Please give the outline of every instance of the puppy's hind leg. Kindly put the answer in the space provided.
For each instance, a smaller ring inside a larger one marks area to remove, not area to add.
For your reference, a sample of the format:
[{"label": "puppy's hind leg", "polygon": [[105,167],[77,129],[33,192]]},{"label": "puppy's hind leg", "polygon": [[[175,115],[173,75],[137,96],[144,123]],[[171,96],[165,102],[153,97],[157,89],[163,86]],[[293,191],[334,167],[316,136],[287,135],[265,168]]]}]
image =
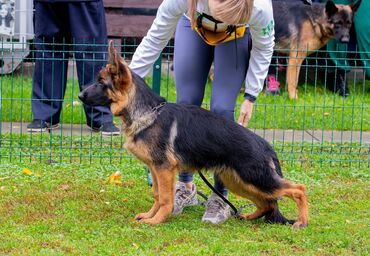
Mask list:
[{"label": "puppy's hind leg", "polygon": [[293,225],[294,228],[298,228],[305,227],[308,225],[308,204],[306,190],[305,186],[301,184],[295,184],[290,182],[284,179],[283,184],[283,188],[279,189],[274,193],[277,197],[286,196],[294,200],[296,203],[298,207],[299,215],[297,220]]},{"label": "puppy's hind leg", "polygon": [[276,224],[294,224],[295,221],[293,220],[286,219],[279,210],[278,205],[276,200],[273,202],[271,202],[271,209],[267,212],[265,214],[265,220],[267,223]]},{"label": "puppy's hind leg", "polygon": [[260,218],[264,216],[267,212],[271,211],[270,205],[259,200],[255,200],[255,198],[250,198],[256,206],[257,210],[256,208],[255,212],[248,214],[241,214],[240,218],[243,219],[252,220]]},{"label": "puppy's hind leg", "polygon": [[242,219],[246,219],[251,220],[260,218],[264,216],[265,216],[265,220],[267,223],[274,224],[288,224],[286,223],[293,224],[294,222],[295,221],[286,219],[281,213],[278,208],[278,205],[276,200],[266,199],[262,200],[262,199],[258,200],[253,200],[257,208],[256,211],[250,214],[245,215],[245,214],[242,215]]}]

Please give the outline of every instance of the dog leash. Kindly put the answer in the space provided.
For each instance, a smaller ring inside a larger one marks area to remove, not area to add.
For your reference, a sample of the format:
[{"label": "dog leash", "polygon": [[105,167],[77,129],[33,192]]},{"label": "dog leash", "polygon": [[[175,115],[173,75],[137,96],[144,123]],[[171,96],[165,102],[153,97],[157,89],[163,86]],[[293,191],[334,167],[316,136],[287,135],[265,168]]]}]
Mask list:
[{"label": "dog leash", "polygon": [[[241,214],[243,210],[247,207],[254,206],[254,204],[247,204],[243,205],[238,209],[226,198],[218,191],[214,188],[202,173],[201,171],[198,171],[199,174],[202,179],[211,190],[216,194],[227,204],[231,207],[232,210],[231,215],[237,218],[241,218]],[[197,193],[206,200],[208,200],[208,198],[202,193],[198,191]]]}]

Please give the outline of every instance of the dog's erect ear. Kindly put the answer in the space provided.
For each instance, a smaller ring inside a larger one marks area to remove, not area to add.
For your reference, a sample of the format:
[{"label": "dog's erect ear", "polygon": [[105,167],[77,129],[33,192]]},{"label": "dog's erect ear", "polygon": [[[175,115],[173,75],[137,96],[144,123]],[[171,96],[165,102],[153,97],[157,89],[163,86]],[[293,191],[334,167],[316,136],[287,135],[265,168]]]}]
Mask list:
[{"label": "dog's erect ear", "polygon": [[113,86],[119,89],[123,89],[132,82],[132,78],[131,73],[128,66],[124,60],[117,52],[113,45],[113,41],[109,41],[109,73],[110,73],[113,80],[114,81]]},{"label": "dog's erect ear", "polygon": [[119,55],[114,47],[112,39],[110,42],[109,40],[109,55],[110,73],[114,75],[118,73],[119,71],[123,69],[123,65],[125,65],[123,58]]},{"label": "dog's erect ear", "polygon": [[351,8],[354,14],[356,11],[357,11],[361,4],[362,0],[359,0],[355,3],[350,5]]},{"label": "dog's erect ear", "polygon": [[333,1],[329,0],[326,4],[325,9],[325,11],[327,15],[329,18],[336,14],[338,12],[338,8],[336,6]]}]

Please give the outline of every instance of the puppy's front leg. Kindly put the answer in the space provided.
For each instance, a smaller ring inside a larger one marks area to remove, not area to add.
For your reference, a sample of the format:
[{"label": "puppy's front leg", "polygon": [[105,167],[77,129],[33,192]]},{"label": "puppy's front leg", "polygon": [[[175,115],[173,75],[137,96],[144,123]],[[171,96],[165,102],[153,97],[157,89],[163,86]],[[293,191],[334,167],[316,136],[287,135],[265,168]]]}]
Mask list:
[{"label": "puppy's front leg", "polygon": [[172,214],[174,203],[175,184],[176,170],[175,168],[166,168],[168,169],[155,168],[154,171],[157,179],[159,196],[159,208],[155,215],[151,218],[141,220],[142,223],[153,224],[158,224],[163,222]]},{"label": "puppy's front leg", "polygon": [[158,182],[158,180],[156,176],[156,173],[153,166],[149,166],[150,173],[152,177],[152,182],[153,180],[152,186],[154,199],[154,203],[152,207],[149,211],[144,213],[140,213],[135,216],[135,220],[141,220],[151,218],[156,214],[160,207],[159,202]]}]

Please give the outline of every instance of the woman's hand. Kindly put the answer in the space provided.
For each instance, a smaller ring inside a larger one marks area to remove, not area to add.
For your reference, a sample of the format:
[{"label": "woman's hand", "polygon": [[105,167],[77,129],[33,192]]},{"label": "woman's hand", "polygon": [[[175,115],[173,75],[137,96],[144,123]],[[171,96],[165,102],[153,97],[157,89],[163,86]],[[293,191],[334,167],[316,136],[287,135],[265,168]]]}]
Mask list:
[{"label": "woman's hand", "polygon": [[253,108],[254,103],[250,101],[247,99],[245,99],[241,105],[240,108],[240,112],[238,120],[238,124],[239,124],[245,127],[249,124],[248,123],[252,116]]}]

